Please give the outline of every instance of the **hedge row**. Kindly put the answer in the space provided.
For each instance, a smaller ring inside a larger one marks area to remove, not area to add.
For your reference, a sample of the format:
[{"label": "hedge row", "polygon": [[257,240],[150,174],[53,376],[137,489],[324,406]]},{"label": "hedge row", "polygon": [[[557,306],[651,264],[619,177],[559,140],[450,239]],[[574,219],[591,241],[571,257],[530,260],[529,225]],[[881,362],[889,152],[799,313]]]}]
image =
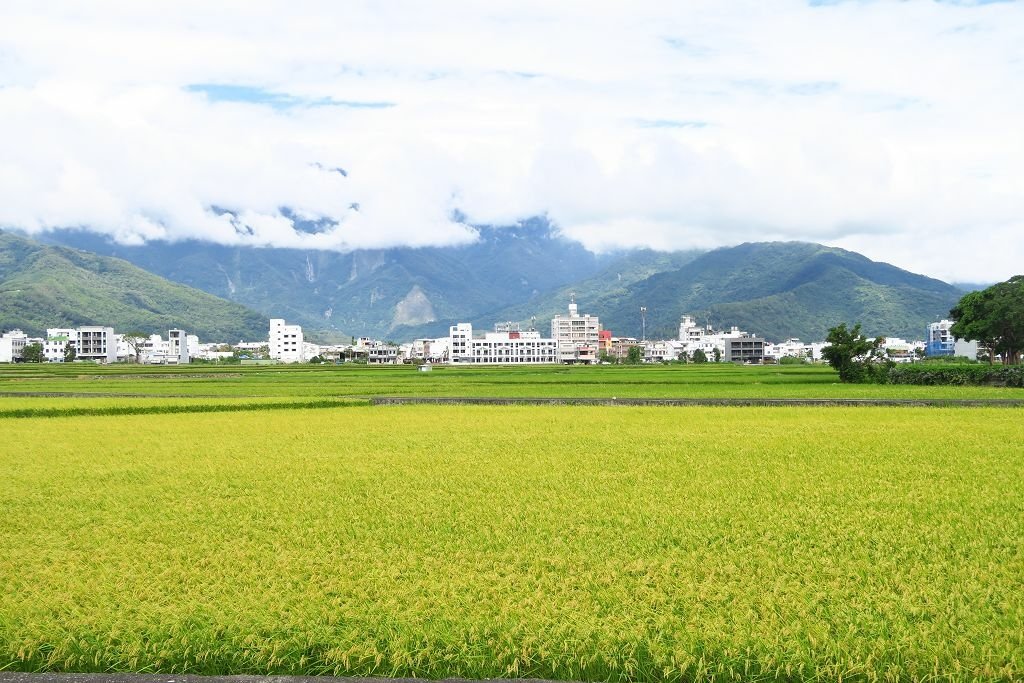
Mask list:
[{"label": "hedge row", "polygon": [[900,365],[889,369],[887,377],[889,383],[896,384],[931,385],[983,385],[1017,387],[1024,387],[1024,366],[961,365],[957,366],[930,367],[924,363],[920,365]]}]

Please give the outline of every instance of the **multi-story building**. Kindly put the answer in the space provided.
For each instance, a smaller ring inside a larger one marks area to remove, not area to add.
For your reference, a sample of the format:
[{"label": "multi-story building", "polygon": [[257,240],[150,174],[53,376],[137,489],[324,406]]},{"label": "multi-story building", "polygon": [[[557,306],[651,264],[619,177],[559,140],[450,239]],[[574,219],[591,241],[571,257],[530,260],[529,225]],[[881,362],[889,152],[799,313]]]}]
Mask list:
[{"label": "multi-story building", "polygon": [[364,344],[366,352],[367,364],[396,364],[400,362],[400,347],[394,344],[383,341],[374,340]]},{"label": "multi-story building", "polygon": [[706,330],[698,325],[692,316],[685,315],[681,317],[678,339],[683,342],[699,342],[705,335]]},{"label": "multi-story building", "polygon": [[113,328],[98,326],[82,326],[76,329],[76,360],[89,360],[102,363],[114,363],[117,359],[117,342]]},{"label": "multi-story building", "polygon": [[775,344],[765,344],[764,356],[777,360],[786,357],[805,359],[813,359],[813,347],[808,344],[804,344],[799,338],[790,338],[785,341]]},{"label": "multi-story building", "polygon": [[21,360],[23,350],[28,343],[28,337],[21,329],[15,329],[0,335],[0,363],[11,363]]},{"label": "multi-story building", "polygon": [[77,330],[70,328],[50,328],[46,330],[46,337],[43,343],[43,353],[44,357],[47,362],[65,362],[67,351],[69,345],[74,348],[77,342]]},{"label": "multi-story building", "polygon": [[670,340],[663,340],[659,341],[649,341],[644,344],[644,361],[649,363],[674,361],[678,359],[684,346],[682,342]]},{"label": "multi-story building", "polygon": [[736,337],[729,337],[724,339],[724,348],[723,359],[728,362],[741,363],[762,363],[765,356],[765,339],[751,335]]},{"label": "multi-story building", "polygon": [[298,325],[287,325],[284,319],[271,319],[269,333],[269,357],[287,363],[304,361],[304,342],[302,328]]},{"label": "multi-story building", "polygon": [[944,319],[938,322],[934,322],[927,325],[925,332],[925,352],[927,356],[936,356],[953,355],[955,350],[955,340],[951,332],[952,322]]},{"label": "multi-story building", "polygon": [[521,331],[510,326],[495,326],[505,331],[487,332],[482,339],[474,339],[471,323],[460,323],[450,328],[449,361],[454,364],[537,364],[558,362],[557,343],[554,339],[545,339],[535,330]]},{"label": "multi-story building", "polygon": [[453,363],[462,362],[472,362],[472,348],[473,332],[471,323],[460,323],[450,327],[449,336],[449,361]]},{"label": "multi-story building", "polygon": [[184,330],[176,329],[172,329],[168,331],[167,356],[167,362],[171,364],[188,364],[190,361],[190,352],[188,342],[188,336]]},{"label": "multi-story building", "polygon": [[730,348],[737,348],[737,358],[745,359],[757,355],[752,353],[753,347],[759,347],[760,355],[758,362],[764,357],[764,340],[758,340],[760,344],[747,344],[748,352],[744,353],[739,351],[743,346],[730,347],[730,340],[741,339],[754,339],[754,337],[734,326],[727,332],[714,331],[710,326],[703,328],[697,325],[693,317],[689,316],[683,316],[679,328],[679,341],[684,344],[684,353],[691,357],[699,350],[708,360],[730,360]]},{"label": "multi-story building", "polygon": [[569,303],[567,316],[559,315],[554,317],[551,322],[551,337],[558,344],[558,362],[567,363],[584,363],[589,364],[597,361],[600,344],[600,325],[598,316],[593,316],[588,314],[580,315],[573,295]]}]

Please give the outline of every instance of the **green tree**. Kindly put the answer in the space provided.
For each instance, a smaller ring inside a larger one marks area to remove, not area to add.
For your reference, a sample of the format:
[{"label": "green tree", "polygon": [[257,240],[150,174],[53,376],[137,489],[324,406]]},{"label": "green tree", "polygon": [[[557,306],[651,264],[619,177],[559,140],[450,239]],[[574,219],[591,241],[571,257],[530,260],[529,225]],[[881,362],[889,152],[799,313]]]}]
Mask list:
[{"label": "green tree", "polygon": [[77,352],[75,347],[71,342],[66,342],[64,350],[64,362],[69,363],[74,361],[77,357]]},{"label": "green tree", "polygon": [[643,347],[634,345],[628,348],[626,363],[632,365],[639,364],[643,361],[644,353]]},{"label": "green tree", "polygon": [[863,382],[880,379],[881,375],[876,369],[884,366],[879,351],[884,339],[881,337],[871,340],[861,333],[861,326],[859,322],[849,330],[844,322],[830,329],[825,341],[829,344],[822,349],[822,357],[839,373],[841,382]]},{"label": "green tree", "polygon": [[695,364],[703,364],[708,362],[707,354],[701,349],[696,349],[692,354],[692,359]]},{"label": "green tree", "polygon": [[123,335],[123,339],[131,350],[134,357],[134,363],[141,363],[141,355],[145,344],[149,338],[144,332],[138,331],[131,331]]},{"label": "green tree", "polygon": [[716,346],[713,350],[713,359],[715,363],[721,362],[722,352]]},{"label": "green tree", "polygon": [[44,361],[43,350],[43,345],[37,342],[36,343],[28,344],[24,347],[21,354],[21,358],[23,362],[32,363],[40,363]]},{"label": "green tree", "polygon": [[976,341],[1002,356],[1005,364],[1017,364],[1024,349],[1024,275],[1017,275],[1004,282],[998,283],[986,289],[966,294],[950,312],[950,318],[955,321],[950,332],[957,338]]}]

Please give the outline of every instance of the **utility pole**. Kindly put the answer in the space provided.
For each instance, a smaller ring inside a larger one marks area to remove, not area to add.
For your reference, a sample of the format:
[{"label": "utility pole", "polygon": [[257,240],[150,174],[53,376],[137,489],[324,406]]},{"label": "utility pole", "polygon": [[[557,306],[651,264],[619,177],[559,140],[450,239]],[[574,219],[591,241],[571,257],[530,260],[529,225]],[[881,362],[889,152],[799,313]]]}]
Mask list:
[{"label": "utility pole", "polygon": [[646,341],[646,322],[645,318],[646,318],[647,306],[641,306],[640,311],[642,319],[642,341]]}]

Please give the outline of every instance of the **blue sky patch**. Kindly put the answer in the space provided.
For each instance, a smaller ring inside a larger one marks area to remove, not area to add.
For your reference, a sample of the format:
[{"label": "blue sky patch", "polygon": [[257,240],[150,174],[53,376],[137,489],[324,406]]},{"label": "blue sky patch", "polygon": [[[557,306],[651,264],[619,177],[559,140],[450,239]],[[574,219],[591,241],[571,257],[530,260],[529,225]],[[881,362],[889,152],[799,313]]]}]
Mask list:
[{"label": "blue sky patch", "polygon": [[185,87],[186,91],[202,93],[212,102],[237,102],[269,106],[276,109],[285,109],[297,107],[314,107],[333,106],[369,109],[379,109],[393,107],[396,103],[388,102],[336,100],[330,98],[305,98],[252,86],[225,84],[192,84]]},{"label": "blue sky patch", "polygon": [[690,120],[654,119],[641,119],[636,122],[638,126],[644,128],[675,128],[682,129],[689,128],[696,129],[708,127],[708,122],[704,121]]},{"label": "blue sky patch", "polygon": [[816,81],[812,82],[797,83],[789,86],[786,89],[790,94],[804,96],[810,96],[824,94],[836,91],[840,88],[839,83],[832,81]]}]

